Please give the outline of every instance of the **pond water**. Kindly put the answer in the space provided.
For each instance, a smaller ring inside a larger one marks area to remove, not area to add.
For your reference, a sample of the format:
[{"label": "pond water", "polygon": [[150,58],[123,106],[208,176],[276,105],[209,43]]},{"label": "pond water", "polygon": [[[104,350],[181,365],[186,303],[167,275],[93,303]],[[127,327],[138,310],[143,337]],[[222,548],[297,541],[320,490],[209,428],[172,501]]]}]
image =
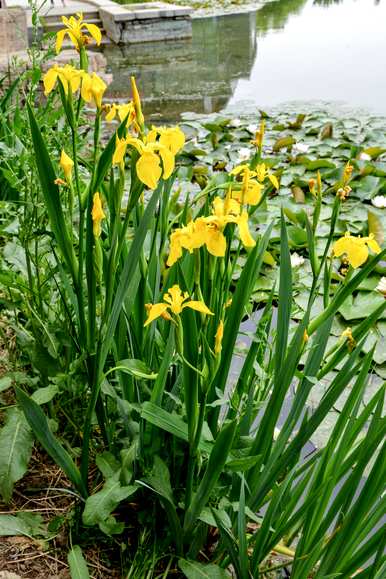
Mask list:
[{"label": "pond water", "polygon": [[246,100],[262,108],[294,100],[344,102],[353,107],[364,107],[375,113],[386,114],[386,0],[278,0],[265,4],[260,10],[241,14],[197,19],[193,20],[193,36],[191,40],[148,43],[123,47],[106,47],[105,52],[113,79],[109,92],[110,99],[128,98],[130,74],[135,74],[144,100],[146,114],[154,120],[172,121],[178,119],[182,112],[210,113],[219,111],[228,106],[243,106]]}]

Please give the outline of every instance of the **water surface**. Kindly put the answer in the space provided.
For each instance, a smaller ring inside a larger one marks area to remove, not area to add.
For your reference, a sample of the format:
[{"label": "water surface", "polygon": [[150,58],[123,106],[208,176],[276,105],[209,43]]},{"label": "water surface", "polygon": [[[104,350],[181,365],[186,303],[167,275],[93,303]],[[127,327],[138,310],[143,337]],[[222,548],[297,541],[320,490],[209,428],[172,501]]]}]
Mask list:
[{"label": "water surface", "polygon": [[129,91],[129,74],[135,74],[144,98],[146,114],[154,119],[174,121],[183,112],[212,113],[223,109],[229,105],[241,105],[247,100],[263,108],[294,100],[343,102],[353,107],[364,107],[375,113],[386,114],[386,1],[374,0],[278,0],[266,4],[258,11],[235,15],[197,19],[193,21],[193,36],[191,40],[150,43],[120,47],[106,47],[105,52],[113,79],[109,94],[110,98],[125,99]]}]

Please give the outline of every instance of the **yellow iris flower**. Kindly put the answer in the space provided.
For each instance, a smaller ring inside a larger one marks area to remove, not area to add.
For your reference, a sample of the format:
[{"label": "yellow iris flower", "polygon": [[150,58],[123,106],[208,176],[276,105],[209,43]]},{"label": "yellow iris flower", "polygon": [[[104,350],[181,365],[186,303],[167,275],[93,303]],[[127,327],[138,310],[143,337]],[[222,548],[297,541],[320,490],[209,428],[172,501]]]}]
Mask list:
[{"label": "yellow iris flower", "polygon": [[55,65],[48,70],[43,79],[46,96],[53,90],[58,79],[62,82],[63,87],[66,95],[70,87],[71,93],[75,93],[80,87],[82,99],[88,102],[94,102],[99,110],[102,104],[102,98],[107,86],[103,80],[95,73],[90,74],[82,70],[79,70],[70,65],[66,65],[62,67]]},{"label": "yellow iris flower", "polygon": [[168,309],[173,314],[179,316],[182,312],[184,308],[189,308],[207,315],[214,315],[205,304],[203,301],[198,301],[190,300],[187,292],[183,293],[177,284],[171,287],[163,296],[163,302],[155,304],[149,305],[148,310],[148,317],[144,324],[146,326],[156,319],[166,314]]},{"label": "yellow iris flower", "polygon": [[62,67],[55,65],[47,71],[43,78],[43,82],[46,96],[53,90],[58,79],[61,81],[65,92],[67,95],[69,86],[73,94],[79,89],[82,77],[81,71],[68,64]]},{"label": "yellow iris flower", "polygon": [[94,72],[92,74],[82,73],[81,96],[85,102],[93,102],[100,111],[102,104],[102,98],[105,91],[107,87],[106,83]]},{"label": "yellow iris flower", "polygon": [[[150,189],[155,189],[161,176],[165,179],[169,178],[173,171],[175,164],[174,155],[165,147],[157,143],[146,143],[137,138],[129,137],[120,139],[117,135],[116,142],[116,148],[113,157],[113,164],[122,164],[126,153],[127,146],[132,146],[137,150],[140,156],[136,164],[136,169],[137,175],[141,182],[145,184]],[[163,165],[161,168],[161,160]]]},{"label": "yellow iris flower", "polygon": [[263,189],[263,185],[254,179],[255,172],[251,171],[247,165],[240,165],[233,170],[230,174],[242,176],[242,182],[240,190],[232,190],[232,197],[240,203],[245,204],[256,205],[260,201]]},{"label": "yellow iris flower", "polygon": [[279,188],[279,183],[275,175],[271,174],[266,168],[266,164],[262,163],[257,166],[255,170],[251,170],[248,165],[242,164],[235,167],[230,173],[230,175],[243,178],[240,189],[234,190],[232,192],[232,197],[242,204],[256,205],[260,201],[263,188],[264,181],[268,178],[276,190]]},{"label": "yellow iris flower", "polygon": [[70,157],[68,156],[64,150],[62,150],[61,155],[60,161],[60,165],[64,173],[67,183],[70,183],[72,175],[72,171],[74,164],[74,163]]},{"label": "yellow iris flower", "polygon": [[[127,146],[132,146],[137,150],[140,156],[136,164],[136,170],[138,178],[150,189],[155,189],[160,178],[168,179],[174,170],[175,164],[175,155],[183,145],[185,138],[181,130],[177,127],[168,129],[154,129],[142,140],[137,138],[131,137],[116,139],[116,148],[113,157],[113,164],[122,164],[126,153]],[[157,141],[157,135],[161,138]]]},{"label": "yellow iris flower", "polygon": [[102,229],[101,228],[101,222],[106,216],[104,212],[102,207],[102,203],[99,192],[96,192],[93,197],[92,217],[93,225],[93,232],[95,237],[98,238],[100,237]]},{"label": "yellow iris flower", "polygon": [[56,53],[60,52],[63,42],[65,36],[68,35],[78,52],[82,47],[90,42],[90,37],[84,34],[83,30],[86,29],[90,35],[96,42],[99,47],[102,37],[101,30],[95,25],[90,23],[84,22],[82,13],[77,13],[77,19],[74,15],[69,18],[62,16],[62,21],[65,27],[57,32],[56,41]]},{"label": "yellow iris flower", "polygon": [[170,241],[170,251],[167,264],[170,267],[181,257],[185,248],[191,253],[195,250],[205,245],[209,253],[216,257],[224,257],[226,250],[226,240],[223,231],[227,224],[232,223],[237,225],[241,241],[245,247],[253,247],[255,242],[249,231],[248,218],[248,212],[245,210],[241,211],[241,206],[236,200],[228,197],[224,200],[217,196],[213,202],[213,210],[212,215],[205,217],[200,217],[190,223],[186,226],[176,230],[171,234]]},{"label": "yellow iris flower", "polygon": [[349,264],[355,269],[361,266],[368,259],[369,253],[369,249],[376,254],[380,253],[381,249],[374,237],[372,233],[367,237],[353,237],[348,231],[345,236],[336,241],[333,245],[333,254],[338,257],[344,254],[346,254]]},{"label": "yellow iris flower", "polygon": [[164,146],[170,150],[173,155],[177,155],[184,146],[185,142],[185,136],[182,130],[178,126],[172,127],[155,127],[153,126],[147,137],[147,142],[156,142],[157,136],[159,134],[159,141],[160,145]]},{"label": "yellow iris flower", "polygon": [[107,122],[111,122],[117,115],[121,123],[127,116],[127,122],[126,127],[128,127],[134,122],[136,117],[135,110],[133,103],[134,102],[130,102],[125,104],[116,104],[106,105],[107,111],[105,118]]}]

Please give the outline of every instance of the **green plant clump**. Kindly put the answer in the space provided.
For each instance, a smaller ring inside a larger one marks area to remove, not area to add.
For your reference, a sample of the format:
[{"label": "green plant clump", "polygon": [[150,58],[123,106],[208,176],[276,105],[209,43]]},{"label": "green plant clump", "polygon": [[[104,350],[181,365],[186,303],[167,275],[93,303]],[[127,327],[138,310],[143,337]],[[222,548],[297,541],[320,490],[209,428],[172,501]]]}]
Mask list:
[{"label": "green plant clump", "polygon": [[[187,119],[178,127],[146,127],[136,83],[132,78],[132,100],[123,105],[103,104],[105,82],[87,71],[86,33],[99,42],[99,33],[74,18],[65,30],[79,50],[80,66],[52,67],[43,78],[46,97],[39,96],[37,76],[28,92],[18,91],[20,79],[4,90],[0,103],[2,206],[1,313],[16,341],[23,369],[1,377],[4,422],[0,432],[0,492],[5,502],[10,502],[14,484],[26,474],[33,444],[37,442],[66,475],[75,501],[71,512],[44,528],[45,522],[25,515],[0,515],[0,534],[36,534],[51,538],[61,524],[70,532],[68,563],[73,577],[88,577],[90,572],[81,548],[88,540],[113,542],[121,552],[122,577],[264,578],[290,568],[291,578],[357,577],[379,579],[385,576],[385,537],[379,524],[384,510],[385,419],[383,412],[385,357],[378,338],[384,339],[386,311],[382,222],[375,212],[358,221],[346,210],[353,199],[383,192],[385,172],[382,147],[355,147],[342,143],[347,158],[326,158],[322,151],[333,139],[331,126],[325,126],[318,150],[295,154],[296,134],[315,134],[315,123],[304,115],[275,127],[269,117],[252,129],[225,118],[200,123]],[[310,454],[306,447],[338,406],[325,442]],[[232,159],[244,139],[249,152],[244,161]],[[368,390],[375,377],[378,387]],[[249,344],[240,349],[240,337]]]}]

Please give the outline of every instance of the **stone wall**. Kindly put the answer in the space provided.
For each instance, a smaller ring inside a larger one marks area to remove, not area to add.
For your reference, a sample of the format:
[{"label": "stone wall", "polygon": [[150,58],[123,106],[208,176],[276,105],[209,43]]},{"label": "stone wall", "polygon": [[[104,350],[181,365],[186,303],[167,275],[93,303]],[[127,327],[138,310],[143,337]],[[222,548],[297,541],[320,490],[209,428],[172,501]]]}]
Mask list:
[{"label": "stone wall", "polygon": [[112,41],[118,44],[128,44],[189,38],[192,36],[191,14],[193,9],[187,7],[177,6],[160,2],[153,2],[148,4],[110,5],[112,3],[105,3],[99,8],[100,17],[107,35]]},{"label": "stone wall", "polygon": [[26,17],[26,12],[20,8],[9,8],[5,9],[0,9],[0,53],[7,54],[26,50],[28,47],[27,22]]}]

